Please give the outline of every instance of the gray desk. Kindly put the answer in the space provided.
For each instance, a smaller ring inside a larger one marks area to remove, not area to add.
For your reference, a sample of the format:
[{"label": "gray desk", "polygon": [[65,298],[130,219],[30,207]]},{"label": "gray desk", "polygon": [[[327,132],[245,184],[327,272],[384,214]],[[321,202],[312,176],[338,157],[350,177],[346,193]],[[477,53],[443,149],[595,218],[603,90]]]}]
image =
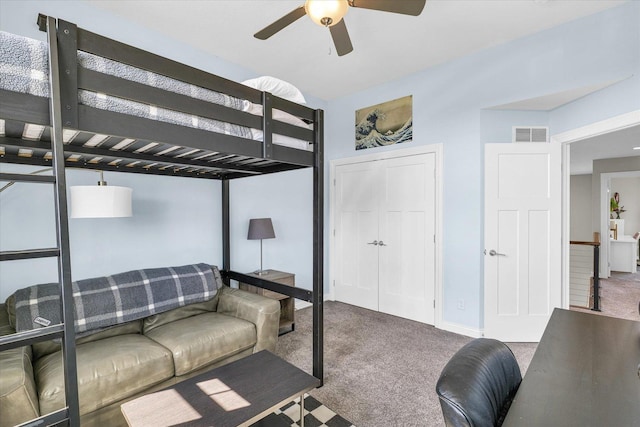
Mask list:
[{"label": "gray desk", "polygon": [[214,427],[249,426],[297,397],[303,398],[304,393],[321,385],[319,380],[267,351],[262,351],[239,360],[186,380],[164,390],[146,395],[123,404],[121,408],[127,422],[131,427],[159,427],[163,426],[198,427]]},{"label": "gray desk", "polygon": [[503,425],[507,427],[564,426],[595,426],[640,427],[640,379],[638,371],[640,362],[640,322],[618,319],[587,313],[556,309],[553,313]]}]

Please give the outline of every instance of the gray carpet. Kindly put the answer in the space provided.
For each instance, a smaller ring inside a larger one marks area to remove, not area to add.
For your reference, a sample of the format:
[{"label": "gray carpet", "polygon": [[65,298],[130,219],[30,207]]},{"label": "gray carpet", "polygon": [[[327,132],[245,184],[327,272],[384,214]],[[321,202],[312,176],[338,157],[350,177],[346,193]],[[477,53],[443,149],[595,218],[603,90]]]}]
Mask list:
[{"label": "gray carpet", "polygon": [[[608,279],[600,279],[600,312],[596,312],[578,307],[571,307],[572,310],[587,312],[602,315],[619,318],[639,321],[640,317],[638,305],[640,301],[640,272],[635,273],[613,272]],[[593,303],[591,298],[590,304]]]},{"label": "gray carpet", "polygon": [[[333,410],[359,427],[394,426],[444,426],[441,411],[435,391],[435,385],[442,369],[452,355],[471,338],[444,331],[416,322],[367,310],[337,302],[326,302],[324,313],[325,348],[324,357],[325,385],[309,393]],[[311,332],[311,307],[296,311],[295,331],[280,337],[277,348],[278,355],[308,372],[312,371]],[[536,343],[509,344],[518,359],[523,375],[535,351]]]}]

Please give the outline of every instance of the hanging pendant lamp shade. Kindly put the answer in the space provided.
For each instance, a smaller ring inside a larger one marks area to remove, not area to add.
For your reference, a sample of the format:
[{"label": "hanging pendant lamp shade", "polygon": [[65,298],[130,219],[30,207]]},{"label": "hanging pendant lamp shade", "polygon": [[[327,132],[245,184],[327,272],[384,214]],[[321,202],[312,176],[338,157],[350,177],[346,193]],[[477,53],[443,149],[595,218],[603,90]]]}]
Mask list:
[{"label": "hanging pendant lamp shade", "polygon": [[107,186],[105,181],[101,180],[98,185],[90,186],[73,186],[70,188],[71,202],[71,218],[99,218],[132,217],[132,189],[127,187],[113,186]]}]

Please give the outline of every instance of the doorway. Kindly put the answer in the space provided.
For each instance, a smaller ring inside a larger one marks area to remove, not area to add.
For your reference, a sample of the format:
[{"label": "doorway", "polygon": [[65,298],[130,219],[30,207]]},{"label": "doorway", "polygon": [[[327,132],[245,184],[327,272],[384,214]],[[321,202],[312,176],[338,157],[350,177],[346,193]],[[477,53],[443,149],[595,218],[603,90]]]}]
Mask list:
[{"label": "doorway", "polygon": [[[553,306],[559,306],[568,310],[570,299],[570,266],[569,262],[570,246],[570,202],[570,158],[569,144],[612,132],[618,131],[640,125],[640,110],[629,113],[559,134],[551,135],[551,144],[559,147],[562,152],[562,163],[558,166],[562,174],[561,212],[559,216],[561,221],[561,240],[559,244],[561,251],[560,283],[553,281],[549,292],[554,294],[559,291],[560,295],[559,302],[555,302]],[[488,303],[486,298],[494,298],[494,304],[498,301],[495,293],[491,294],[491,290],[487,290],[488,282],[485,277],[485,333],[487,329],[487,313],[494,313]],[[608,229],[608,216],[594,223],[597,229],[605,229],[605,237]],[[605,248],[605,254],[601,253],[601,258],[606,260],[608,255]],[[600,198],[598,192],[598,200],[593,202],[599,207]],[[485,231],[485,246],[489,243]],[[554,216],[552,222],[556,223],[558,216]],[[500,258],[498,250],[494,255]],[[492,272],[487,268],[485,274]],[[523,338],[514,338],[515,342]],[[487,247],[488,254],[491,248]],[[555,278],[559,276],[554,274]]]},{"label": "doorway", "polygon": [[437,326],[440,322],[441,269],[440,265],[441,145],[432,145],[411,149],[396,150],[377,154],[331,161],[331,294],[335,300]]},{"label": "doorway", "polygon": [[[601,246],[607,245],[609,257],[606,270],[600,275],[598,297],[598,314],[624,319],[639,320],[638,305],[640,298],[640,275],[638,268],[638,234],[640,229],[640,156],[636,156],[639,170],[633,171],[594,174],[594,184],[599,183],[600,199],[600,211],[603,216],[609,218],[610,229],[601,239]],[[577,276],[574,273],[577,269],[573,253],[570,261],[572,274],[571,287],[571,310],[595,312],[591,310],[595,305],[593,284],[591,280],[593,268],[593,250],[585,259],[590,263],[585,279],[581,284],[585,290],[584,297],[575,302]],[[576,217],[584,216],[573,201],[581,198],[590,200],[592,196],[591,176],[572,176],[572,210],[571,219],[572,237],[577,233]],[[625,158],[603,160],[596,170],[602,171],[604,166],[613,167],[619,162],[626,163]],[[609,201],[618,193],[618,202],[619,214],[611,210],[616,206]],[[589,188],[577,185],[581,178],[588,178]],[[578,249],[575,245],[571,245],[572,252]]]},{"label": "doorway", "polygon": [[[584,142],[597,137],[622,131],[640,126],[640,110],[631,112],[556,135],[551,136],[551,143],[561,144],[563,153],[563,206],[562,231],[563,235],[562,262],[562,278],[563,308],[569,308],[570,296],[570,247],[569,243],[571,239],[570,232],[571,227],[570,216],[570,201],[571,155],[570,144]],[[602,196],[601,191],[596,191],[593,198],[591,211],[594,216],[593,222],[593,230],[599,231],[601,236],[608,239],[609,223],[609,214],[602,214]],[[609,256],[608,244],[601,247],[600,254],[601,265],[600,263],[601,278],[605,273],[608,267],[606,263]],[[623,157],[620,155],[601,155],[600,158],[615,157]],[[600,189],[600,181],[598,177],[596,188]],[[606,145],[605,149],[612,149]],[[629,156],[633,156],[632,152]]]}]

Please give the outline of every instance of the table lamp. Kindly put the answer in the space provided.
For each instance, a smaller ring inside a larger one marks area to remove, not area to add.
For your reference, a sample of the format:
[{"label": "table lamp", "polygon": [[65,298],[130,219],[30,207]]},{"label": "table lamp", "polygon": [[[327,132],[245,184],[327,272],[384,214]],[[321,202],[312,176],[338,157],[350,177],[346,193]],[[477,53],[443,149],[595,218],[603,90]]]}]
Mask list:
[{"label": "table lamp", "polygon": [[275,234],[272,223],[271,218],[256,218],[250,220],[247,239],[252,240],[260,239],[260,269],[253,273],[260,275],[268,274],[268,271],[263,270],[263,262],[262,240],[265,239],[275,238]]}]

